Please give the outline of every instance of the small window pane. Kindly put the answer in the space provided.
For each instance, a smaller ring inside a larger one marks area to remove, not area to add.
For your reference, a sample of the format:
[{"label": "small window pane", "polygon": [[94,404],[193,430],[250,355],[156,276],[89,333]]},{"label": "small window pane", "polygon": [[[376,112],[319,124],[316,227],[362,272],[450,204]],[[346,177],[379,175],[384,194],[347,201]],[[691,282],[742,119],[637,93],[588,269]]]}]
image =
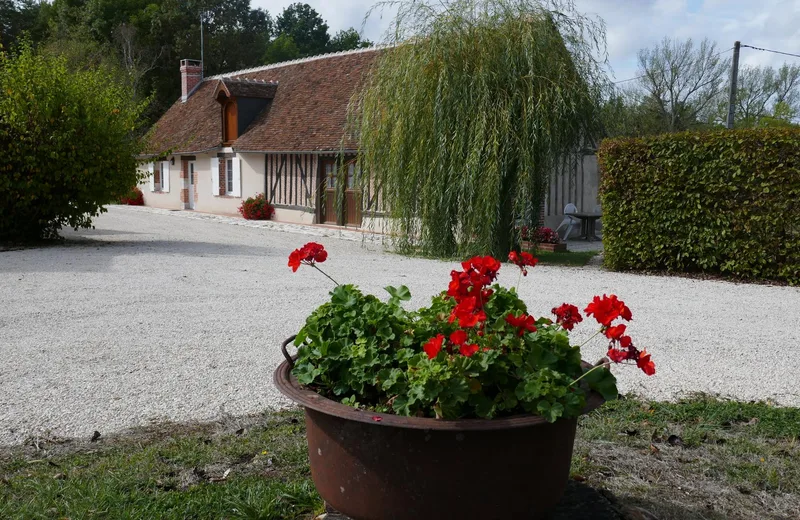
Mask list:
[{"label": "small window pane", "polygon": [[233,162],[230,158],[226,162],[226,170],[227,190],[228,194],[233,192]]}]

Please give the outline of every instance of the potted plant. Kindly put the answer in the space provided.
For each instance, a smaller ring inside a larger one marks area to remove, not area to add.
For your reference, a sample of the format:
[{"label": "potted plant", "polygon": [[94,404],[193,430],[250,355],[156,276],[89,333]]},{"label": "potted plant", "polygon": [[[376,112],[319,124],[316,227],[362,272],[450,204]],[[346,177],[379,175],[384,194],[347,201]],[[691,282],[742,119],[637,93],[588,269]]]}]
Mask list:
[{"label": "potted plant", "polygon": [[521,245],[523,249],[530,251],[535,251],[562,252],[567,251],[567,246],[561,240],[558,234],[552,229],[548,227],[540,227],[533,229],[523,226],[520,230]]},{"label": "potted plant", "polygon": [[[648,353],[635,347],[622,322],[631,320],[631,310],[614,295],[596,296],[583,311],[600,324],[596,336],[609,342],[608,358],[592,366],[581,360],[580,347],[570,344],[569,332],[585,318],[577,307],[566,303],[552,309],[553,318],[531,316],[515,290],[495,283],[502,263],[489,256],[471,258],[450,273],[448,289],[432,299],[431,305],[412,312],[401,305],[411,297],[407,287],[387,287],[388,301],[361,292],[356,286],[339,284],[318,266],[328,258],[324,246],[312,242],[291,253],[288,264],[295,272],[303,264],[318,270],[335,284],[330,300],[310,314],[300,332],[281,346],[286,359],[275,372],[275,383],[282,393],[305,408],[309,455],[313,480],[325,502],[356,520],[472,518],[537,518],[556,505],[567,485],[577,418],[617,395],[616,381],[609,369],[610,362],[636,364],[650,376],[656,371]],[[537,261],[529,253],[511,254],[511,260],[519,270],[518,282]],[[293,340],[299,351],[291,358],[284,347]]]}]

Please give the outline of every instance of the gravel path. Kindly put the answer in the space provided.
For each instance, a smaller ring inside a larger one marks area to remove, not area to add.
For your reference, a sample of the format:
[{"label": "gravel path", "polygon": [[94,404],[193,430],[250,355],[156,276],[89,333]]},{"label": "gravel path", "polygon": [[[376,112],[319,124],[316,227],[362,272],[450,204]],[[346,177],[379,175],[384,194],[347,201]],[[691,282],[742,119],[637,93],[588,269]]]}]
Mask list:
[{"label": "gravel path", "polygon": [[[243,414],[285,404],[271,383],[272,372],[281,359],[279,341],[296,332],[307,314],[326,299],[328,281],[309,269],[292,274],[285,264],[288,252],[316,235],[331,253],[326,268],[337,280],[358,283],[364,290],[380,294],[383,286],[405,284],[412,290],[414,307],[426,303],[430,296],[446,287],[452,263],[406,258],[385,252],[379,243],[364,240],[356,233],[270,223],[257,226],[239,219],[139,208],[115,207],[96,220],[97,230],[66,232],[67,244],[45,248],[0,252],[0,444],[17,443],[32,435],[85,436],[160,420],[212,419],[222,414]],[[672,398],[685,392],[712,392],[744,399],[771,399],[783,404],[800,406],[800,289],[604,272],[596,268],[536,267],[522,283],[521,293],[536,316],[567,300],[583,307],[594,294],[616,293],[634,310],[631,334],[653,354],[659,373],[650,379],[629,366],[617,371],[622,389],[654,398]],[[604,353],[600,342],[584,347],[586,359],[595,360]],[[501,282],[515,284],[517,276],[501,275]]]}]

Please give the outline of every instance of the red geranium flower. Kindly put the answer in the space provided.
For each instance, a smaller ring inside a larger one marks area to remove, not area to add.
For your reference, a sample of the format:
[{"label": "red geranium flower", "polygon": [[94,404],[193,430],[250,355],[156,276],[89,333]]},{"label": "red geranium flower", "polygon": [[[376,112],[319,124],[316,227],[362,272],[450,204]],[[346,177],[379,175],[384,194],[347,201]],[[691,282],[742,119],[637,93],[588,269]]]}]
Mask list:
[{"label": "red geranium flower", "polygon": [[430,360],[436,357],[440,351],[443,343],[445,339],[444,335],[438,334],[437,336],[428,340],[423,347]]},{"label": "red geranium flower", "polygon": [[621,325],[613,326],[607,328],[605,332],[606,337],[614,341],[620,341],[624,334],[626,329],[626,325],[622,324]]},{"label": "red geranium flower", "polygon": [[650,361],[651,355],[646,353],[646,349],[641,351],[639,357],[636,361],[639,368],[642,369],[645,374],[649,376],[654,375],[656,371],[654,362]]},{"label": "red geranium flower", "polygon": [[608,296],[604,294],[602,298],[598,296],[594,297],[592,302],[588,305],[584,311],[588,315],[593,315],[598,322],[605,327],[609,327],[613,321],[620,317],[629,322],[632,318],[631,312],[625,304],[614,295]]},{"label": "red geranium flower", "polygon": [[328,255],[323,245],[313,242],[307,243],[299,249],[294,250],[289,256],[288,266],[292,268],[295,273],[302,263],[312,266],[316,263],[321,263],[325,261]]},{"label": "red geranium flower", "polygon": [[465,344],[460,346],[459,350],[461,354],[467,357],[471,357],[479,350],[479,346],[476,344]]},{"label": "red geranium flower", "polygon": [[560,306],[552,309],[552,312],[557,318],[556,322],[560,324],[565,330],[573,330],[575,325],[583,320],[578,308],[576,306],[565,303]]},{"label": "red geranium flower", "polygon": [[451,342],[455,345],[462,345],[466,342],[467,338],[467,333],[463,330],[459,329],[450,334],[449,338]]},{"label": "red geranium flower", "polygon": [[508,260],[518,266],[521,270],[523,276],[527,276],[527,267],[534,267],[539,261],[529,253],[525,252],[518,253],[514,251],[509,253]]},{"label": "red geranium flower", "polygon": [[607,355],[612,362],[616,363],[620,363],[625,360],[627,356],[627,352],[613,348],[609,348]]},{"label": "red geranium flower", "polygon": [[536,332],[535,319],[531,316],[526,314],[516,317],[512,314],[509,314],[505,319],[510,325],[518,329],[518,335],[523,336],[527,332]]}]

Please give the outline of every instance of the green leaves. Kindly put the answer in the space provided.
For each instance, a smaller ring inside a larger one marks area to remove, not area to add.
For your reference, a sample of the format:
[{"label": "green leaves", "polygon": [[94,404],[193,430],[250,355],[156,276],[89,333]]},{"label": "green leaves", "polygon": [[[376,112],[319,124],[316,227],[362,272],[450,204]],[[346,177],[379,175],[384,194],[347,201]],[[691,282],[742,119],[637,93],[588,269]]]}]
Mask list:
[{"label": "green leaves", "polygon": [[142,180],[137,166],[143,145],[133,131],[141,127],[144,104],[134,102],[132,92],[103,69],[70,71],[64,59],[38,54],[28,44],[23,44],[13,55],[0,52],[0,155],[4,158],[0,171],[0,240],[27,240],[55,237],[62,226],[91,228],[92,218],[103,212],[105,204],[116,202]]},{"label": "green leaves", "polygon": [[[447,337],[457,328],[447,320],[455,304],[452,299],[440,296],[433,298],[431,305],[414,312],[405,311],[399,304],[411,298],[407,287],[386,287],[390,297],[388,303],[363,294],[354,285],[340,285],[331,292],[331,300],[314,311],[295,339],[298,355],[293,372],[299,381],[329,398],[357,407],[403,415],[454,419],[468,417],[493,418],[528,412],[542,415],[551,421],[580,414],[585,402],[584,390],[570,383],[583,374],[578,346],[572,346],[566,333],[546,319],[537,320],[537,332],[519,336],[516,328],[508,325],[504,318],[512,311],[525,311],[525,306],[515,293],[496,285],[492,287],[494,294],[485,307],[487,319],[482,337],[472,330],[470,342],[478,342],[480,349],[470,357],[460,354],[458,346],[449,343],[431,360],[421,346],[439,333]],[[614,376],[597,373],[586,379],[606,396],[616,395]]]},{"label": "green leaves", "polygon": [[601,190],[606,264],[611,268],[723,273],[737,278],[782,280],[800,285],[800,144],[800,128],[770,128],[766,129],[673,134],[639,139],[604,140],[597,155],[603,172]]},{"label": "green leaves", "polygon": [[[362,189],[370,194],[380,187],[382,205],[367,210],[388,211],[402,247],[442,257],[492,253],[500,257],[508,253],[515,219],[528,218],[544,199],[547,180],[558,161],[581,145],[594,124],[604,74],[594,56],[593,44],[602,41],[602,28],[563,2],[558,16],[552,16],[548,2],[521,0],[425,0],[398,2],[396,44],[382,54],[359,98],[353,104],[352,123],[360,137],[362,170],[373,172],[362,181],[375,183]],[[404,39],[414,35],[414,45],[402,45]]]},{"label": "green leaves", "polygon": [[399,305],[400,302],[405,301],[409,301],[411,298],[411,294],[407,286],[402,285],[398,288],[388,286],[384,288],[390,295],[391,297],[389,301],[389,305]]},{"label": "green leaves", "polygon": [[618,393],[615,376],[606,368],[598,368],[589,372],[584,378],[591,389],[599,393],[607,401],[618,399]]}]

